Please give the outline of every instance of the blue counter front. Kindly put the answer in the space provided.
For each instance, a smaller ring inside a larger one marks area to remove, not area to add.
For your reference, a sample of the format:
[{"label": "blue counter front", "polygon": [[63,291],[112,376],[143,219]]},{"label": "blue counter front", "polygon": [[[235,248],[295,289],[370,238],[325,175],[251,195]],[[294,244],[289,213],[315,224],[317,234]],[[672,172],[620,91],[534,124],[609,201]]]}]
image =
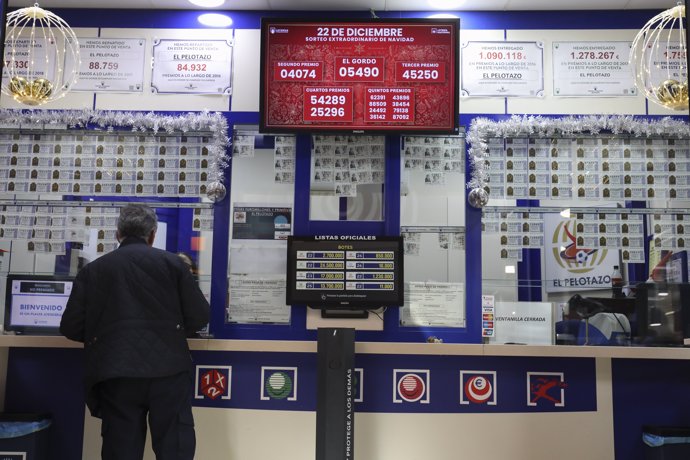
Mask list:
[{"label": "blue counter front", "polygon": [[[484,458],[551,459],[556,449],[561,459],[598,458],[643,460],[642,425],[690,425],[690,402],[685,396],[690,385],[690,369],[683,365],[690,357],[690,348],[661,348],[430,344],[357,342],[355,374],[356,450],[358,457],[379,459],[456,458],[459,450],[471,457],[483,453]],[[316,390],[316,342],[244,341],[194,339],[189,341],[197,371],[194,400],[198,443],[197,458],[265,459],[270,458],[304,459],[314,457]],[[100,447],[99,421],[86,413],[82,391],[82,345],[57,337],[1,336],[0,345],[6,366],[4,412],[49,412],[53,414],[50,442],[54,460],[98,459]],[[490,441],[498,435],[504,440],[500,443]]]}]

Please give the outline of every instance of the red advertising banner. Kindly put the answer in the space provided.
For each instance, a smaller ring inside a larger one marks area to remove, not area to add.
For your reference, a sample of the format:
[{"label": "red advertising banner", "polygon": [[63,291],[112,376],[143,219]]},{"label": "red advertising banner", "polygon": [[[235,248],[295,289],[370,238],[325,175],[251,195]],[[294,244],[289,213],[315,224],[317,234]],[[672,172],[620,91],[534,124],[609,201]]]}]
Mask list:
[{"label": "red advertising banner", "polygon": [[331,131],[365,132],[380,131],[452,133],[457,132],[458,104],[458,69],[459,19],[420,19],[398,20],[384,19],[353,21],[329,21],[321,22],[263,18],[262,23],[261,68],[261,128],[262,132]]}]

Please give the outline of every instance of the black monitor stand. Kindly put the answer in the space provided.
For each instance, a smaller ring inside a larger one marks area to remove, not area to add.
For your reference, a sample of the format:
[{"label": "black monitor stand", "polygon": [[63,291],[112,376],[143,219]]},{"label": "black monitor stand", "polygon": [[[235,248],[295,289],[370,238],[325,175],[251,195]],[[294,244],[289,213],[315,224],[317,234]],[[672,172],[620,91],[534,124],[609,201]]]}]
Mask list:
[{"label": "black monitor stand", "polygon": [[316,460],[354,460],[354,405],[356,384],[355,379],[354,356],[355,328],[319,328],[317,332],[318,344],[316,427]]}]

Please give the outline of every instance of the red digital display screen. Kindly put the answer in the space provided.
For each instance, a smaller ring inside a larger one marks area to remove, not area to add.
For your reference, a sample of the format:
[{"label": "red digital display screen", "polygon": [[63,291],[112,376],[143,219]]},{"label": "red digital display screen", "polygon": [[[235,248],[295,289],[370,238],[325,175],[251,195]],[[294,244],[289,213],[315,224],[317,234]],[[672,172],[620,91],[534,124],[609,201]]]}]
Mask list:
[{"label": "red digital display screen", "polygon": [[456,133],[458,126],[458,77],[459,19],[383,19],[340,21],[313,21],[263,18],[262,23],[261,61],[260,128],[262,132],[339,131],[356,132],[407,132]]}]

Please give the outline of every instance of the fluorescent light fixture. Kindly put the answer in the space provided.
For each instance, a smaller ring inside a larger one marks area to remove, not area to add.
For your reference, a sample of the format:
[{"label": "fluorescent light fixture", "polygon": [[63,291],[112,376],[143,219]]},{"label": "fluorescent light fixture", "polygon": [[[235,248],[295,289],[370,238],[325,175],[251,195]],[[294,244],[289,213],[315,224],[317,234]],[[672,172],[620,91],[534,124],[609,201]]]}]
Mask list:
[{"label": "fluorescent light fixture", "polygon": [[560,212],[560,215],[564,218],[570,218],[571,216],[571,212],[570,208],[567,208]]},{"label": "fluorescent light fixture", "polygon": [[222,14],[212,13],[208,13],[199,15],[198,20],[201,24],[210,27],[227,27],[232,25],[232,19],[228,16]]},{"label": "fluorescent light fixture", "polygon": [[206,8],[211,8],[221,6],[225,3],[225,0],[187,0],[191,3],[197,6],[203,7]]},{"label": "fluorescent light fixture", "polygon": [[439,14],[434,14],[427,17],[430,18],[449,19],[457,19],[459,16],[453,14],[445,13],[441,13]]},{"label": "fluorescent light fixture", "polygon": [[513,274],[516,272],[515,267],[514,265],[506,265],[505,268],[505,273],[508,274]]},{"label": "fluorescent light fixture", "polygon": [[440,10],[451,10],[457,8],[461,6],[465,3],[465,0],[428,0],[428,5],[432,8]]}]

